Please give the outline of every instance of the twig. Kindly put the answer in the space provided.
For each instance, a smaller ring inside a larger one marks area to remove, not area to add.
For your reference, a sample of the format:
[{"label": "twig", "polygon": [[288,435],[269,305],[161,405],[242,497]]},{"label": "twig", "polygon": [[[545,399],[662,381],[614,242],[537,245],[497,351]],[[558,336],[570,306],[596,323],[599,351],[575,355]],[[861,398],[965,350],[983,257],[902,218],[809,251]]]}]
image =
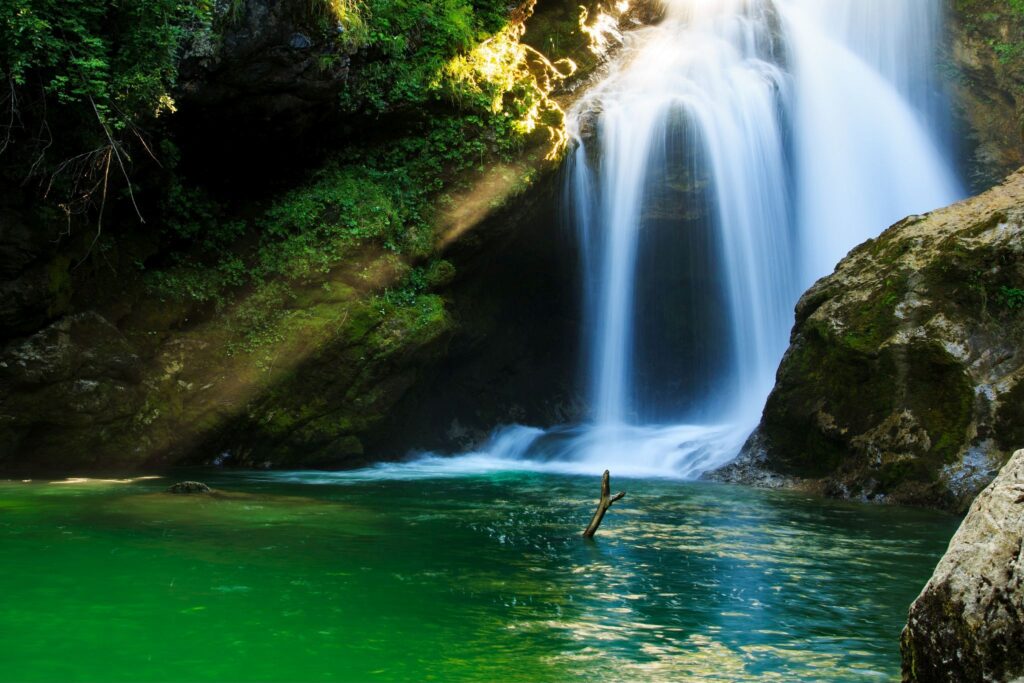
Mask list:
[{"label": "twig", "polygon": [[127,184],[129,195],[138,218],[141,223],[146,223],[137,204],[132,188],[132,184],[118,149],[118,145],[113,139],[105,122],[100,113],[91,95],[89,99],[95,114],[102,128],[117,159],[119,166]]}]

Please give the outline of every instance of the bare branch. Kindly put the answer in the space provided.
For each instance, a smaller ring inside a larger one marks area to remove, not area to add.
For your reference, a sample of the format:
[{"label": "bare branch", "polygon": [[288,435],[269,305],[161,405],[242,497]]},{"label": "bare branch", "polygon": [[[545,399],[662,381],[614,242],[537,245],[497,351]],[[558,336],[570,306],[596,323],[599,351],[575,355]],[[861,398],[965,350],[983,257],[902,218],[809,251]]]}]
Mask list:
[{"label": "bare branch", "polygon": [[611,497],[610,490],[610,472],[606,469],[602,475],[601,496],[597,508],[589,524],[583,534],[583,538],[593,538],[601,523],[609,507],[615,502],[621,499],[625,496],[625,492],[620,492]]},{"label": "bare branch", "polygon": [[132,184],[119,150],[119,146],[112,137],[106,123],[103,119],[93,98],[90,95],[89,99],[95,114],[107,138],[117,160],[122,173],[126,181],[129,195],[138,218],[140,222],[146,223],[137,204],[132,188]]}]

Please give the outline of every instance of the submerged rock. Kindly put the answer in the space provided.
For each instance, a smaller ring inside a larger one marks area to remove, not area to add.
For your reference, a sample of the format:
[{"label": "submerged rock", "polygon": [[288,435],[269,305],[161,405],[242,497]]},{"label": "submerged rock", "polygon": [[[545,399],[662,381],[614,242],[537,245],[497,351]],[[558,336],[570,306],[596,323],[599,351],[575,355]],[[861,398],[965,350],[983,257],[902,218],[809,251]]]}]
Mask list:
[{"label": "submerged rock", "polygon": [[166,491],[173,494],[204,494],[213,492],[209,486],[204,483],[195,481],[185,481],[172,484]]},{"label": "submerged rock", "polygon": [[757,484],[765,471],[810,480],[832,496],[963,508],[992,477],[1014,448],[1024,444],[1024,193],[1024,170],[989,192],[927,215],[909,217],[849,253],[833,274],[818,281],[797,303],[795,327],[758,429],[738,463],[719,476]]},{"label": "submerged rock", "polygon": [[1024,510],[1024,450],[1018,450],[993,482],[978,496],[927,585],[911,607],[907,624],[901,638],[904,682],[925,683],[935,681],[1007,681],[1024,675]]}]

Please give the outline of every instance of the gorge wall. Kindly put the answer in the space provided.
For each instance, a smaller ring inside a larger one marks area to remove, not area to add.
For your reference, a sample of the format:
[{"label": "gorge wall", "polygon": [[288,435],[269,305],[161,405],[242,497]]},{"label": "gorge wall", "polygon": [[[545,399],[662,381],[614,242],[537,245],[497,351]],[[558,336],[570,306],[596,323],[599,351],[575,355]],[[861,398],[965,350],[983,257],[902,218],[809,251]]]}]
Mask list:
[{"label": "gorge wall", "polygon": [[[133,189],[85,197],[74,215],[43,199],[32,182],[18,189],[19,158],[8,157],[0,237],[0,467],[7,472],[109,470],[182,462],[270,466],[351,466],[403,453],[412,444],[394,437],[411,420],[428,443],[461,443],[513,415],[541,422],[571,408],[573,273],[554,207],[560,111],[553,97],[569,98],[598,64],[580,27],[577,3],[455,2],[441,14],[429,3],[369,3],[359,16],[346,3],[217,2],[212,15],[179,18],[175,77],[158,120],[144,110],[124,127],[130,137],[111,141],[107,159],[128,158]],[[462,428],[450,420],[468,385],[475,411],[464,411]],[[523,378],[524,366],[547,368],[541,380]],[[25,78],[51,76],[42,68]],[[68,118],[83,108],[71,101]]]},{"label": "gorge wall", "polygon": [[966,136],[962,150],[968,157],[968,179],[976,191],[987,188],[1024,163],[1024,30],[1024,11],[1015,4],[993,0],[952,0],[949,5],[949,37],[943,66],[943,74],[953,96],[954,107],[960,122],[960,129]]},{"label": "gorge wall", "polygon": [[[562,104],[578,94],[599,64],[578,24],[578,3],[549,0],[512,6],[486,1],[453,3],[457,16],[433,17],[429,2],[371,15],[327,11],[315,2],[215,3],[214,16],[182,19],[173,78],[157,119],[148,110],[129,164],[134,196],[123,183],[107,204],[94,195],[71,213],[41,199],[46,177],[21,178],[35,157],[8,157],[0,216],[0,470],[119,468],[175,462],[347,466],[403,454],[408,447],[463,449],[503,422],[559,423],[577,416],[578,313],[576,261],[556,211],[558,178],[546,124],[557,125],[558,111],[546,109],[530,134],[515,133],[492,109],[524,114],[524,71],[504,73],[501,84],[473,76],[473,50],[487,45],[514,53],[527,44],[556,60],[570,56],[580,69],[564,80],[529,55],[524,62]],[[959,359],[944,343],[1001,349],[1018,330],[1019,254],[1001,237],[979,227],[1003,212],[1012,219],[1015,181],[987,199],[955,209],[931,237],[937,218],[911,222],[855,253],[842,275],[805,295],[794,340],[805,345],[787,356],[759,438],[777,440],[771,465],[786,474],[825,478],[832,492],[919,502],[966,500],[984,479],[957,472],[990,472],[1019,436],[1012,414],[1017,356]],[[1024,160],[1020,123],[1024,46],[1020,11],[989,0],[954,0],[946,69],[968,140],[964,146],[973,182],[983,188]],[[882,398],[891,393],[890,372],[904,373],[899,396],[854,415],[818,406],[831,389],[815,386],[833,361]],[[885,345],[893,333],[920,328],[931,335],[940,315],[955,321],[940,340]],[[621,18],[622,26],[658,20],[656,6],[643,2]],[[902,249],[938,273],[931,279],[909,273]],[[923,402],[941,380],[943,398],[932,407]],[[470,26],[457,36],[439,30],[441,25]],[[806,428],[810,445],[786,441]],[[850,424],[819,425],[818,413]]]}]

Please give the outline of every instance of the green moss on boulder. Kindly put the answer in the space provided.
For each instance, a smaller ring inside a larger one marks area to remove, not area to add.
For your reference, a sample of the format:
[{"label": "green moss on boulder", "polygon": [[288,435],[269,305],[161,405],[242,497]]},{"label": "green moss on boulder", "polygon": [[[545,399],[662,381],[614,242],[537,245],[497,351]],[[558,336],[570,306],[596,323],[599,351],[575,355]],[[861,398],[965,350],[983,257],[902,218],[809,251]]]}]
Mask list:
[{"label": "green moss on boulder", "polygon": [[[1024,174],[1021,170],[987,193],[925,216],[910,217],[852,251],[829,276],[816,283],[798,302],[791,344],[783,360],[757,432],[741,458],[787,476],[817,480],[831,495],[963,508],[1021,442],[1020,424],[1024,370],[1024,314],[1003,293],[1024,284]],[[742,470],[738,465],[719,476]]]}]

